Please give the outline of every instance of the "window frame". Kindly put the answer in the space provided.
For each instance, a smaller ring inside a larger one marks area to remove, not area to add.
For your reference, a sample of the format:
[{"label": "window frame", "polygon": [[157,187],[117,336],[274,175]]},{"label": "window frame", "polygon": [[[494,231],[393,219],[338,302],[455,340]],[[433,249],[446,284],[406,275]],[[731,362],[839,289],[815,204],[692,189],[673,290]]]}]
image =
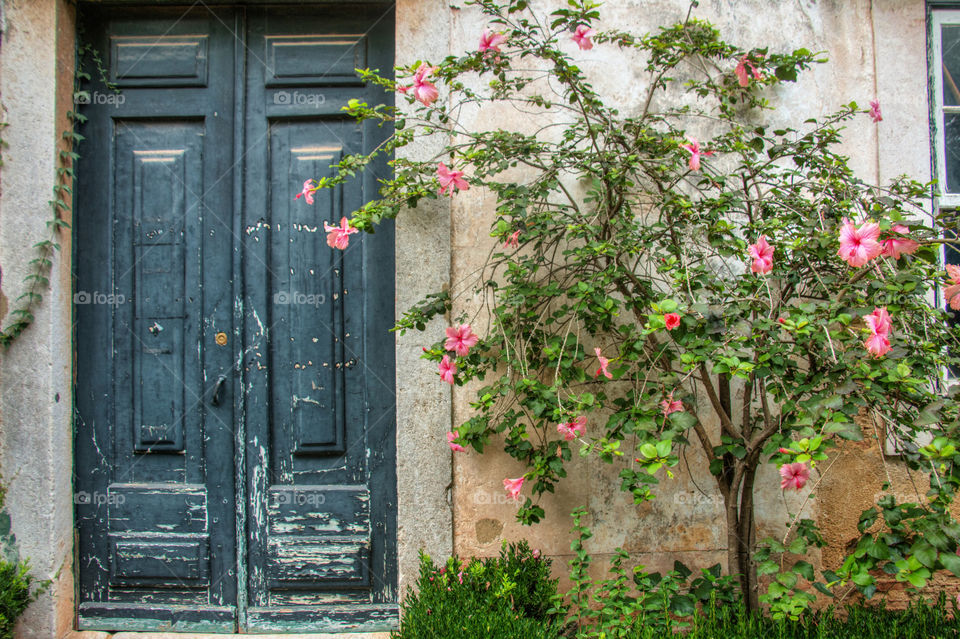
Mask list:
[{"label": "window frame", "polygon": [[950,113],[960,114],[960,105],[952,106],[944,106],[943,91],[942,26],[947,25],[955,25],[960,27],[960,9],[932,8],[930,15],[931,58],[930,62],[932,86],[930,91],[932,110],[931,117],[933,125],[933,170],[937,183],[934,194],[934,206],[938,209],[960,209],[960,193],[946,193],[946,183],[945,114]]}]

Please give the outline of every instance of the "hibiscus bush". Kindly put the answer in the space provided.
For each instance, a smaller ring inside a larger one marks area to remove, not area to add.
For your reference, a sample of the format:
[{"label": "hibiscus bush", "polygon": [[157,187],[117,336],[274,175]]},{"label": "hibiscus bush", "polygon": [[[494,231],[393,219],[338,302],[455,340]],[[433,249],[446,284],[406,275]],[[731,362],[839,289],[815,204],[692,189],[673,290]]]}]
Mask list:
[{"label": "hibiscus bush", "polygon": [[[774,106],[781,88],[826,56],[806,50],[745,49],[724,41],[714,27],[695,16],[645,35],[600,29],[598,6],[588,0],[575,0],[545,16],[521,0],[471,0],[489,21],[475,51],[397,69],[397,81],[366,69],[364,78],[395,94],[405,108],[350,102],[351,115],[393,127],[393,136],[371,155],[343,157],[334,175],[304,184],[306,195],[342,183],[366,167],[373,156],[440,135],[446,148],[429,162],[394,157],[392,177],[381,180],[379,196],[327,231],[331,248],[348,248],[350,232],[371,231],[385,218],[415,214],[418,202],[483,189],[497,202],[491,221],[492,249],[479,276],[429,296],[401,316],[397,330],[422,329],[436,316],[467,309],[423,354],[438,365],[439,382],[476,388],[473,416],[446,435],[453,450],[483,450],[493,442],[525,465],[524,475],[503,481],[507,491],[522,502],[517,517],[530,524],[545,515],[538,499],[564,479],[574,452],[618,469],[620,487],[640,503],[654,498],[657,484],[672,477],[683,448],[697,448],[723,498],[728,548],[726,570],[736,577],[749,609],[765,600],[777,615],[795,617],[811,602],[814,588],[829,594],[854,588],[872,596],[879,570],[919,588],[939,569],[960,575],[960,526],[948,510],[960,481],[957,404],[945,377],[960,350],[938,289],[954,309],[960,307],[960,268],[942,265],[942,247],[958,243],[953,229],[929,209],[931,186],[903,178],[882,186],[865,182],[852,171],[841,145],[844,126],[857,117],[883,126],[879,101],[864,109],[852,101],[834,113],[790,124],[781,122]],[[859,544],[836,572],[817,573],[804,555],[823,542],[815,522],[796,515],[784,539],[756,540],[755,489],[761,463],[779,467],[783,490],[816,489],[833,446],[867,436],[895,447],[910,471],[924,474],[916,502],[899,504],[889,494],[861,517]],[[592,47],[608,47],[643,76],[644,96],[634,104],[613,106],[595,89],[579,58]],[[487,107],[517,109],[512,126],[478,131],[462,123],[463,115]],[[466,293],[480,297],[480,307],[456,306]],[[757,583],[770,574],[764,594]]]}]

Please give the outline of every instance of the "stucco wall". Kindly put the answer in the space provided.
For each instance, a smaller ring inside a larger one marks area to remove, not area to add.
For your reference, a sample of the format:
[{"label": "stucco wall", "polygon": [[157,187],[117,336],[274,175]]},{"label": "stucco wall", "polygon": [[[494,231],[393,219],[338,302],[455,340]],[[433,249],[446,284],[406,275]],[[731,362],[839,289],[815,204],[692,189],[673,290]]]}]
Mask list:
[{"label": "stucco wall", "polygon": [[[19,638],[47,638],[65,633],[72,622],[72,444],[70,420],[71,403],[70,248],[69,234],[65,234],[50,277],[51,285],[36,313],[35,322],[0,358],[0,465],[6,490],[6,505],[20,558],[29,558],[35,578],[54,582],[49,591],[30,607],[19,625]],[[36,252],[32,244],[50,236],[45,223],[51,218],[50,201],[56,173],[57,151],[72,99],[74,25],[70,6],[54,0],[5,0],[0,67],[0,96],[7,125],[2,135],[8,146],[3,152],[4,166],[0,175],[0,262],[8,309],[16,307],[16,297],[23,292],[22,281]]]}]

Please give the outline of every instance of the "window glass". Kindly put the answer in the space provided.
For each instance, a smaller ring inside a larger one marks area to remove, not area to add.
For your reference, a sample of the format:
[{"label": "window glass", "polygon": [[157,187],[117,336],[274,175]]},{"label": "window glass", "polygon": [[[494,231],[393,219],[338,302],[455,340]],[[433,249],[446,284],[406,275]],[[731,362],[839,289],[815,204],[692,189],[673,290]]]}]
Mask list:
[{"label": "window glass", "polygon": [[944,106],[960,106],[960,24],[942,25],[941,30],[942,72],[943,79],[941,93]]},{"label": "window glass", "polygon": [[950,193],[960,193],[960,113],[954,113],[946,112],[944,116],[944,142],[945,164],[944,186],[946,191]]}]

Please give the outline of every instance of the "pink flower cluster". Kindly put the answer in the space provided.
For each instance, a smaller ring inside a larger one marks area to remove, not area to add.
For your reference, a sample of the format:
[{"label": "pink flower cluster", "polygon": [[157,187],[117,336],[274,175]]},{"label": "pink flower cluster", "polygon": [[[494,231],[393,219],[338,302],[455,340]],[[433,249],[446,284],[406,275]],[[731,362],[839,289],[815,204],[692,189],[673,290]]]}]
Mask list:
[{"label": "pink flower cluster", "polygon": [[749,83],[751,74],[754,80],[760,80],[764,77],[761,72],[755,66],[749,58],[748,55],[744,55],[740,60],[735,70],[735,74],[741,87],[747,87]]},{"label": "pink flower cluster", "polygon": [[439,89],[426,77],[434,72],[437,68],[424,63],[417,68],[412,80],[412,85],[406,86],[398,85],[396,90],[405,95],[412,90],[414,98],[426,106],[430,106],[439,96]]},{"label": "pink flower cluster", "polygon": [[953,310],[960,310],[960,267],[950,264],[946,265],[947,274],[952,283],[944,288],[944,296]]},{"label": "pink flower cluster", "polygon": [[466,449],[461,445],[455,442],[455,440],[459,435],[457,431],[449,431],[447,434],[447,438],[450,449],[454,452],[466,452]]},{"label": "pink flower cluster", "polygon": [[885,307],[876,307],[872,314],[865,317],[864,320],[871,333],[864,343],[865,347],[873,356],[877,358],[881,357],[891,349],[890,340],[890,336],[892,332],[892,323],[891,318]]},{"label": "pink flower cluster", "polygon": [[571,441],[584,434],[587,420],[586,416],[581,415],[569,422],[562,423],[557,426],[558,433],[562,434],[566,441]]},{"label": "pink flower cluster", "polygon": [[810,475],[810,469],[803,463],[795,462],[785,464],[779,468],[779,472],[781,477],[781,489],[785,490],[792,489],[798,490],[802,489],[808,480]]},{"label": "pink flower cluster", "polygon": [[590,28],[585,25],[579,25],[572,36],[572,38],[581,50],[589,50],[593,48],[593,43],[591,39],[596,33],[595,29]]},{"label": "pink flower cluster", "polygon": [[681,144],[680,147],[688,151],[691,155],[688,162],[689,169],[692,171],[699,171],[701,167],[701,157],[713,156],[714,151],[702,150],[699,142],[696,138],[688,137],[689,144]]},{"label": "pink flower cluster", "polygon": [[519,500],[520,498],[520,494],[525,478],[521,476],[521,477],[513,479],[508,478],[503,480],[504,487],[508,494],[512,499]]},{"label": "pink flower cluster", "polygon": [[341,218],[340,226],[332,226],[324,221],[324,229],[327,234],[327,244],[332,248],[343,250],[347,248],[349,241],[349,236],[359,232],[359,230],[350,226],[346,217]]},{"label": "pink flower cluster", "polygon": [[667,397],[667,398],[660,402],[662,412],[665,417],[676,412],[683,412],[684,410],[683,404],[681,400],[673,400],[673,393],[671,392]]},{"label": "pink flower cluster", "polygon": [[484,53],[491,51],[501,53],[500,45],[507,43],[507,38],[504,34],[497,32],[491,32],[489,28],[483,30],[478,47],[478,51]]},{"label": "pink flower cluster", "polygon": [[[446,350],[455,352],[457,356],[462,357],[467,355],[470,349],[478,343],[479,337],[473,333],[469,324],[462,324],[455,327],[447,327],[446,332],[447,338],[444,344]],[[441,380],[450,384],[454,385],[454,376],[457,370],[455,361],[451,359],[449,355],[444,355],[438,366]]]},{"label": "pink flower cluster", "polygon": [[599,367],[596,371],[594,375],[595,378],[602,374],[608,379],[612,379],[613,375],[608,369],[609,363],[609,359],[602,356],[600,348],[595,348],[595,353],[599,363]]},{"label": "pink flower cluster", "polygon": [[873,222],[865,222],[858,227],[845,218],[839,236],[840,247],[837,254],[854,267],[861,267],[881,255],[890,257],[895,260],[906,254],[911,254],[919,248],[919,243],[905,236],[909,230],[906,226],[898,224],[890,228],[893,235],[881,240],[879,225]]},{"label": "pink flower cluster", "polygon": [[455,189],[458,191],[464,191],[469,189],[469,184],[463,179],[464,171],[452,170],[447,167],[443,162],[439,162],[436,172],[440,186],[439,193],[442,195],[448,194],[452,195]]},{"label": "pink flower cluster", "polygon": [[763,274],[769,273],[772,269],[774,251],[774,247],[769,244],[765,236],[761,236],[756,243],[748,246],[748,251],[752,259],[751,269],[754,273]]}]

